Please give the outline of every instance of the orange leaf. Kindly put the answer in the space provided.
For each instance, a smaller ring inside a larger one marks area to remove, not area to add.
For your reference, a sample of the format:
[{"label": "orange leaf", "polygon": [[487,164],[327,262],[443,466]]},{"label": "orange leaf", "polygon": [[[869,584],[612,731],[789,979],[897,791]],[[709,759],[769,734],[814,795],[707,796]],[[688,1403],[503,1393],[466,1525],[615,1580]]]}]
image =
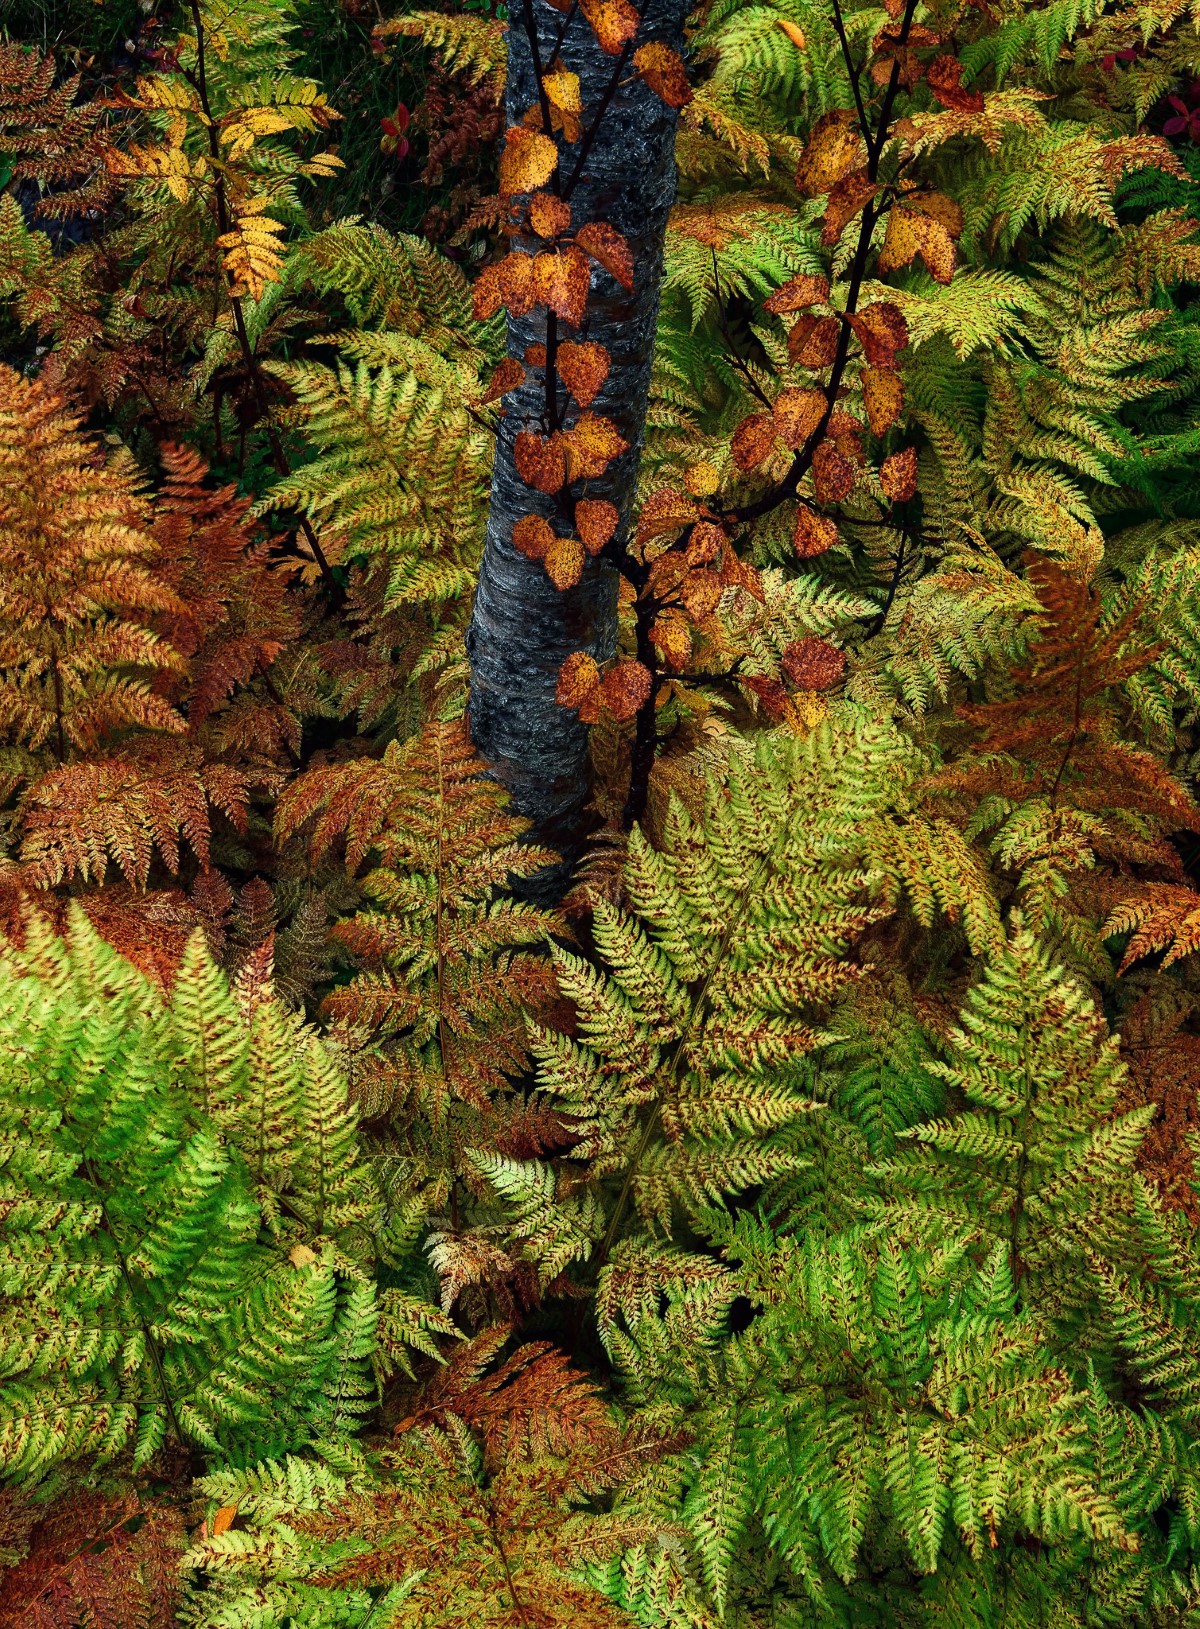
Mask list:
[{"label": "orange leaf", "polygon": [[720,599],[722,588],[716,573],[703,569],[690,570],[680,586],[681,599],[688,614],[694,621],[700,622],[712,614]]},{"label": "orange leaf", "polygon": [[530,221],[533,231],[541,238],[552,240],[569,229],[571,222],[571,213],[568,203],[548,192],[537,192],[530,201]]},{"label": "orange leaf", "polygon": [[830,289],[827,276],[809,273],[800,273],[793,277],[764,302],[764,309],[773,314],[783,314],[805,309],[814,304],[828,301]]},{"label": "orange leaf", "polygon": [[907,207],[916,208],[923,214],[937,221],[944,227],[951,238],[957,240],[961,235],[964,225],[963,211],[957,202],[944,193],[933,191],[909,195],[904,201]]},{"label": "orange leaf", "polygon": [[532,343],[526,347],[523,358],[527,365],[535,367],[545,367],[547,358],[546,347],[541,343]]},{"label": "orange leaf", "polygon": [[590,270],[585,257],[575,246],[537,255],[534,262],[534,285],[538,299],[571,325],[578,328],[585,314],[590,285]]},{"label": "orange leaf", "polygon": [[850,495],[855,483],[855,468],[831,439],[826,439],[819,444],[813,456],[812,469],[815,493],[819,502],[826,504],[838,503]]},{"label": "orange leaf", "polygon": [[580,138],[582,130],[580,117],[582,106],[579,75],[558,67],[542,74],[542,83],[551,111],[552,130],[561,130],[567,143],[576,143]]},{"label": "orange leaf", "polygon": [[637,12],[628,0],[580,0],[580,9],[591,25],[602,50],[611,55],[618,55],[625,44],[636,36],[640,19]]},{"label": "orange leaf", "polygon": [[720,483],[720,473],[714,465],[707,461],[702,460],[687,467],[684,477],[684,483],[689,493],[698,500],[711,496],[718,490]]},{"label": "orange leaf", "polygon": [[692,637],[690,625],[684,616],[667,612],[657,618],[651,628],[649,637],[662,653],[669,667],[678,672],[686,666],[692,650]]},{"label": "orange leaf", "polygon": [[585,412],[563,435],[571,462],[571,479],[582,478],[586,479],[601,476],[612,460],[626,450],[629,444],[621,437],[612,421],[605,417]]},{"label": "orange leaf", "polygon": [[833,520],[816,512],[802,503],[798,508],[793,529],[793,545],[797,556],[802,559],[814,558],[824,553],[837,542],[837,529]]},{"label": "orange leaf", "polygon": [[608,376],[611,358],[604,346],[594,342],[567,342],[559,345],[556,360],[557,371],[574,398],[583,407],[588,406],[599,392]]},{"label": "orange leaf", "polygon": [[528,515],[520,518],[514,525],[512,539],[515,549],[530,560],[542,561],[557,539],[549,522],[541,516]]},{"label": "orange leaf", "polygon": [[822,422],[828,403],[823,392],[813,389],[788,388],[782,391],[773,404],[774,432],[791,450],[799,450]]},{"label": "orange leaf", "polygon": [[917,489],[918,459],[916,449],[909,446],[885,459],[880,471],[880,481],[886,495],[895,501],[906,501],[915,496]]},{"label": "orange leaf", "polygon": [[849,314],[846,319],[860,343],[868,363],[877,367],[893,367],[896,353],[908,344],[907,324],[900,308],[890,301],[881,301],[868,306],[860,314]]},{"label": "orange leaf", "polygon": [[212,1536],[219,1536],[230,1528],[237,1515],[238,1505],[236,1503],[219,1507],[214,1516],[212,1526]]},{"label": "orange leaf", "polygon": [[863,426],[857,418],[841,409],[837,409],[831,414],[827,427],[827,433],[844,457],[852,462],[861,466],[865,464],[862,442]]},{"label": "orange leaf", "polygon": [[878,185],[870,180],[865,170],[858,170],[842,178],[830,192],[822,224],[821,243],[828,247],[836,244],[846,226],[879,190]]},{"label": "orange leaf", "polygon": [[501,157],[499,172],[500,190],[502,195],[530,192],[541,187],[550,179],[558,165],[558,148],[552,137],[516,124],[507,130],[505,150]]},{"label": "orange leaf", "polygon": [[593,724],[599,719],[600,676],[596,661],[587,652],[576,652],[567,658],[560,669],[556,691],[556,700],[561,705],[579,710],[580,721]]},{"label": "orange leaf", "polygon": [[882,435],[899,417],[903,407],[904,389],[902,379],[893,369],[863,368],[862,377],[863,397],[871,431],[876,435]]},{"label": "orange leaf", "polygon": [[896,205],[889,213],[885,239],[877,264],[880,275],[908,266],[919,252],[932,277],[940,283],[949,284],[952,280],[956,257],[954,242],[945,226],[931,216]]},{"label": "orange leaf", "polygon": [[537,490],[551,495],[560,490],[566,482],[566,459],[562,436],[556,433],[548,439],[533,431],[521,431],[516,436],[514,446],[514,462],[521,479]]},{"label": "orange leaf", "polygon": [[802,30],[788,19],[776,17],[775,21],[777,25],[787,36],[798,50],[802,51],[806,49],[807,41]]},{"label": "orange leaf", "polygon": [[472,303],[473,315],[476,321],[485,321],[494,315],[504,303],[503,295],[500,286],[498,264],[492,264],[483,268],[473,285],[472,294]]},{"label": "orange leaf", "polygon": [[943,55],[936,58],[927,69],[926,80],[933,95],[944,107],[967,113],[982,112],[985,106],[985,98],[979,92],[966,89],[961,84],[962,64],[951,55]]},{"label": "orange leaf", "polygon": [[595,556],[599,553],[615,533],[619,518],[617,507],[607,500],[581,499],[575,506],[575,523],[584,547],[590,555]]},{"label": "orange leaf", "polygon": [[701,520],[693,527],[686,550],[686,559],[689,565],[694,566],[706,565],[718,559],[727,545],[727,536],[723,528],[713,521]]},{"label": "orange leaf", "polygon": [[682,58],[673,49],[661,42],[652,42],[639,48],[634,55],[633,63],[650,89],[669,106],[678,109],[687,104],[693,95]]},{"label": "orange leaf", "polygon": [[576,234],[575,242],[582,250],[608,272],[629,292],[634,288],[634,271],[632,255],[625,237],[606,223],[597,221],[585,224]]},{"label": "orange leaf", "polygon": [[546,553],[544,562],[547,573],[557,589],[563,591],[576,586],[581,577],[585,556],[583,546],[577,539],[569,537],[557,537]]},{"label": "orange leaf", "polygon": [[831,316],[820,317],[808,314],[801,316],[790,332],[788,346],[790,359],[809,369],[819,370],[832,365],[836,355],[841,326],[838,318]]},{"label": "orange leaf", "polygon": [[480,406],[498,399],[524,382],[526,375],[521,363],[514,358],[505,358],[494,371],[486,392],[480,399]]},{"label": "orange leaf", "polygon": [[767,715],[774,720],[779,720],[785,716],[788,703],[788,695],[785,687],[779,679],[773,677],[753,675],[745,675],[741,680],[745,687],[758,697]]},{"label": "orange leaf", "polygon": [[664,487],[653,492],[641,509],[636,530],[636,544],[641,546],[657,537],[679,531],[696,519],[700,512],[695,502],[674,488]]},{"label": "orange leaf", "polygon": [[802,196],[814,198],[826,193],[849,172],[857,168],[865,156],[865,147],[861,135],[853,123],[853,115],[843,109],[821,114],[814,127],[797,165],[795,184]]},{"label": "orange leaf", "polygon": [[649,698],[652,687],[651,672],[638,660],[626,660],[618,663],[606,673],[600,685],[603,703],[615,719],[622,722],[632,719]]},{"label": "orange leaf", "polygon": [[733,460],[739,469],[749,472],[761,464],[773,448],[775,436],[775,422],[771,414],[757,413],[744,418],[736,429],[732,438],[731,449]]},{"label": "orange leaf", "polygon": [[807,691],[823,690],[838,682],[844,673],[846,662],[845,652],[819,637],[807,637],[789,643],[782,653],[781,666],[787,678],[796,688]]}]

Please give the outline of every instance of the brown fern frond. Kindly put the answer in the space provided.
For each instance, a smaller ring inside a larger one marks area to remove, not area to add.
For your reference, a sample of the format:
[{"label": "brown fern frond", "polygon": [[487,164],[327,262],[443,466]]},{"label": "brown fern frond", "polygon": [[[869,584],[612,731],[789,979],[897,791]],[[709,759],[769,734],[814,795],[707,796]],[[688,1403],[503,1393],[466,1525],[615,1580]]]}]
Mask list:
[{"label": "brown fern frond", "polygon": [[43,56],[31,47],[0,42],[0,149],[15,160],[13,172],[17,180],[37,180],[54,190],[39,206],[40,213],[61,217],[88,208],[104,208],[111,200],[117,187],[107,162],[111,149],[105,130],[105,105],[97,102],[75,103],[81,80],[78,74],[55,86],[56,66],[53,54]]},{"label": "brown fern frond", "polygon": [[1148,883],[1134,896],[1119,903],[1111,913],[1103,930],[1106,938],[1130,933],[1131,937],[1118,970],[1122,974],[1135,962],[1160,950],[1166,950],[1161,966],[1165,968],[1200,949],[1200,894],[1189,887],[1171,883]]}]

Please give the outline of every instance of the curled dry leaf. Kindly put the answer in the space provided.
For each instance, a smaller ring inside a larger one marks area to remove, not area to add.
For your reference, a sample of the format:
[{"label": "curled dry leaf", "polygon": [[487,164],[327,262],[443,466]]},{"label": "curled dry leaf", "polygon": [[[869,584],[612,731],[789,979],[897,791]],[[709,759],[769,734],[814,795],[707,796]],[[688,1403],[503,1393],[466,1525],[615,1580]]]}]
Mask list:
[{"label": "curled dry leaf", "polygon": [[555,534],[549,522],[541,516],[529,515],[520,518],[514,525],[512,540],[517,551],[531,560],[543,561],[556,540]]},{"label": "curled dry leaf", "polygon": [[665,487],[656,490],[647,500],[639,515],[635,541],[639,548],[657,537],[674,533],[696,520],[700,512],[695,502],[689,497],[673,488]]},{"label": "curled dry leaf", "polygon": [[602,49],[609,55],[618,55],[626,43],[636,36],[640,18],[629,0],[580,0],[580,9],[590,24]]},{"label": "curled dry leaf", "polygon": [[827,401],[824,392],[814,389],[789,388],[781,392],[774,402],[772,415],[775,435],[791,450],[800,450],[820,425],[826,413]]},{"label": "curled dry leaf", "polygon": [[562,706],[578,709],[581,722],[595,723],[600,715],[600,673],[594,658],[586,652],[575,652],[565,660],[560,670],[556,690],[556,700]]},{"label": "curled dry leaf", "polygon": [[871,431],[876,435],[882,435],[899,417],[903,407],[904,395],[903,383],[899,375],[892,369],[865,367],[862,373],[863,398]]},{"label": "curled dry leaf", "polygon": [[616,506],[607,500],[582,499],[575,504],[574,519],[581,541],[588,554],[595,556],[600,552],[615,533],[619,518]]},{"label": "curled dry leaf", "polygon": [[623,722],[632,719],[649,698],[652,690],[651,672],[638,660],[626,660],[618,663],[605,674],[601,682],[601,694],[604,705],[616,720]]},{"label": "curled dry leaf", "polygon": [[922,212],[897,205],[889,213],[884,244],[877,262],[880,275],[908,266],[919,252],[933,278],[944,285],[952,281],[956,258],[955,244],[947,229],[941,222]]},{"label": "curled dry leaf", "polygon": [[917,490],[918,460],[916,448],[908,447],[885,458],[880,471],[880,481],[886,495],[894,501],[906,501],[915,496]]},{"label": "curled dry leaf", "polygon": [[815,494],[819,502],[826,505],[840,502],[850,495],[855,485],[855,468],[832,439],[827,438],[819,444],[813,456],[812,467]]},{"label": "curled dry leaf", "polygon": [[586,412],[562,435],[570,465],[571,480],[595,478],[602,475],[612,460],[628,449],[628,445],[609,418]]},{"label": "curled dry leaf", "polygon": [[559,344],[556,357],[557,370],[564,383],[580,406],[587,407],[595,398],[608,376],[610,365],[610,355],[603,345],[593,342],[567,342]]},{"label": "curled dry leaf", "polygon": [[522,480],[537,490],[551,495],[560,490],[566,482],[566,454],[562,435],[556,433],[548,438],[532,431],[521,431],[516,436],[514,446],[514,460],[517,471]]},{"label": "curled dry leaf", "polygon": [[907,324],[900,308],[890,301],[881,301],[868,306],[860,313],[847,315],[847,321],[862,347],[867,363],[873,366],[887,368],[894,367],[896,354],[908,344]]},{"label": "curled dry leaf", "polygon": [[793,545],[796,555],[802,559],[814,558],[824,553],[837,542],[837,528],[833,520],[816,512],[806,504],[799,504],[793,530]]},{"label": "curled dry leaf", "polygon": [[552,130],[561,131],[566,141],[572,144],[580,140],[582,132],[581,120],[582,106],[579,76],[556,65],[542,75],[542,83],[551,111]]},{"label": "curled dry leaf", "polygon": [[570,229],[571,213],[568,203],[549,192],[537,192],[530,200],[530,223],[534,232],[543,239],[552,240]]},{"label": "curled dry leaf", "polygon": [[836,244],[846,226],[879,190],[878,185],[871,181],[865,170],[858,170],[844,177],[830,192],[822,224],[821,243],[829,248]]},{"label": "curled dry leaf", "polygon": [[577,585],[581,577],[585,558],[583,546],[579,540],[571,537],[557,537],[547,552],[544,561],[546,571],[557,589],[564,591]]},{"label": "curled dry leaf", "polygon": [[534,285],[538,300],[571,325],[577,327],[582,323],[585,314],[590,285],[590,270],[585,256],[574,245],[538,255],[534,263]]},{"label": "curled dry leaf", "polygon": [[627,242],[622,234],[605,222],[589,222],[576,233],[576,245],[613,276],[626,290],[632,291],[634,284],[633,258]]},{"label": "curled dry leaf", "polygon": [[764,309],[770,313],[779,315],[806,309],[812,305],[828,301],[830,290],[828,278],[823,275],[808,273],[799,273],[783,285],[764,302]]},{"label": "curled dry leaf", "polygon": [[524,382],[526,375],[521,363],[514,358],[506,358],[497,365],[486,391],[480,399],[480,405],[485,405],[498,399]]},{"label": "curled dry leaf", "polygon": [[678,109],[687,104],[693,96],[683,61],[676,51],[663,42],[652,42],[641,47],[634,53],[633,64],[651,90],[669,106]]},{"label": "curled dry leaf", "polygon": [[832,365],[836,355],[841,325],[838,318],[831,316],[818,316],[803,314],[790,331],[788,345],[790,359],[800,365],[813,370],[819,370]]},{"label": "curled dry leaf", "polygon": [[933,95],[944,107],[965,113],[983,112],[985,105],[983,94],[961,86],[962,63],[952,56],[943,55],[936,58],[929,66],[926,72],[926,81]]},{"label": "curled dry leaf", "polygon": [[751,471],[761,464],[773,448],[776,433],[774,417],[768,413],[757,413],[748,416],[741,421],[734,432],[731,444],[731,455],[736,466],[743,471]]},{"label": "curled dry leaf", "polygon": [[500,159],[499,178],[502,195],[531,192],[543,186],[553,174],[558,165],[558,149],[553,139],[543,133],[516,124],[507,130],[505,149]]},{"label": "curled dry leaf", "polygon": [[818,691],[827,689],[841,680],[846,664],[845,652],[820,637],[807,637],[789,643],[782,654],[781,665],[787,678],[796,688],[807,691]]},{"label": "curled dry leaf", "polygon": [[858,168],[867,154],[863,139],[853,120],[853,115],[845,110],[836,110],[821,115],[815,125],[797,164],[795,184],[802,196],[814,198],[829,192],[847,173]]}]

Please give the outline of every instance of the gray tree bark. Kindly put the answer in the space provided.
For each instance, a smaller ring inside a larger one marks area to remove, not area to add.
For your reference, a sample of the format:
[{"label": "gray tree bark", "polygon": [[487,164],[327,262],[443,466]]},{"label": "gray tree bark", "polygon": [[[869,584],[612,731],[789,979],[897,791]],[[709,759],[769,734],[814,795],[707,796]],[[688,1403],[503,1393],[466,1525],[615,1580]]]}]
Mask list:
[{"label": "gray tree bark", "polygon": [[[497,444],[485,550],[467,643],[472,679],[469,720],[475,746],[510,793],[514,810],[533,821],[533,837],[571,859],[579,850],[587,794],[587,727],[554,700],[559,668],[571,652],[588,651],[600,663],[613,655],[616,635],[617,574],[607,559],[588,559],[578,587],[560,593],[541,564],[517,553],[512,544],[513,525],[523,515],[536,514],[551,520],[560,513],[554,498],[535,492],[515,473],[514,438],[524,428],[546,433],[543,372],[530,368],[524,383],[506,396]],[[608,552],[623,542],[630,520],[642,444],[661,281],[666,220],[675,195],[674,141],[677,115],[635,75],[627,51],[623,66],[601,50],[587,21],[577,12],[569,19],[560,53],[564,67],[580,75],[584,141],[569,145],[559,138],[561,187],[569,196],[573,229],[603,220],[627,238],[634,260],[634,289],[629,293],[606,271],[594,265],[586,318],[577,333],[559,319],[559,337],[597,341],[611,353],[611,373],[589,411],[611,418],[630,447],[600,477],[570,488],[570,496],[606,499],[617,507],[621,524]],[[539,97],[526,16],[519,3],[510,7],[506,100],[507,122],[517,124]],[[679,49],[688,0],[643,0],[641,25],[634,47],[656,39]],[[542,0],[530,0],[543,70],[549,67],[564,17]],[[546,312],[508,321],[508,355],[521,361],[529,344],[546,341]],[[580,154],[615,76],[619,79],[579,167]],[[577,416],[572,402],[563,423]]]}]

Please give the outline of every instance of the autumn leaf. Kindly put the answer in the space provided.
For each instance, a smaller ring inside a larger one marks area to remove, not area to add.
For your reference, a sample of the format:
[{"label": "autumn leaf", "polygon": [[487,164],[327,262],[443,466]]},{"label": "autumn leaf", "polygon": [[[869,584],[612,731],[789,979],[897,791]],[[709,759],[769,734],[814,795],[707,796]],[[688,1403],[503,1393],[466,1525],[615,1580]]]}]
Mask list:
[{"label": "autumn leaf", "polygon": [[865,170],[858,170],[843,178],[830,192],[822,224],[821,243],[828,248],[836,244],[846,226],[879,190],[878,185],[870,180]]},{"label": "autumn leaf", "polygon": [[547,573],[557,589],[563,591],[576,586],[581,577],[585,556],[583,545],[578,539],[567,537],[556,537],[547,552],[544,561]]},{"label": "autumn leaf", "polygon": [[693,95],[684,63],[678,53],[664,43],[652,42],[639,48],[634,55],[633,63],[650,89],[672,108],[681,108],[691,100]]},{"label": "autumn leaf", "polygon": [[611,461],[627,449],[629,444],[621,437],[612,421],[605,417],[585,412],[563,435],[570,464],[570,476],[571,480],[595,478],[602,475]]},{"label": "autumn leaf", "polygon": [[520,518],[514,525],[512,539],[515,549],[530,560],[543,561],[556,540],[554,531],[546,519],[540,516],[528,515]]},{"label": "autumn leaf", "polygon": [[800,450],[824,419],[828,403],[823,392],[815,389],[789,388],[781,392],[774,402],[772,415],[775,435],[791,450]]},{"label": "autumn leaf", "polygon": [[526,377],[524,367],[514,358],[504,358],[494,371],[486,391],[480,399],[480,405],[485,405],[500,398],[523,383]]},{"label": "autumn leaf", "polygon": [[507,130],[505,150],[500,159],[499,178],[502,195],[530,192],[542,187],[552,176],[558,165],[558,149],[552,137],[516,124]]},{"label": "autumn leaf", "polygon": [[589,222],[576,233],[575,239],[577,246],[611,275],[628,291],[632,291],[634,286],[633,257],[624,236],[605,222]]},{"label": "autumn leaf", "polygon": [[847,314],[847,321],[860,343],[868,364],[878,367],[892,367],[897,352],[908,345],[907,325],[901,309],[889,300],[868,305],[860,314]]},{"label": "autumn leaf", "polygon": [[744,471],[751,471],[763,462],[773,448],[775,436],[775,422],[773,416],[767,413],[756,413],[744,418],[735,429],[731,444],[731,455],[738,468]]},{"label": "autumn leaf", "polygon": [[237,1515],[238,1504],[220,1506],[214,1515],[211,1532],[213,1537],[218,1537],[230,1528]]},{"label": "autumn leaf", "polygon": [[686,666],[692,652],[692,636],[690,624],[685,616],[667,612],[657,617],[650,630],[650,640],[661,652],[668,666],[678,673]]},{"label": "autumn leaf", "polygon": [[560,490],[566,482],[566,455],[562,436],[557,433],[548,438],[532,431],[522,431],[517,434],[514,444],[514,460],[517,471],[522,480],[537,490],[551,495]]},{"label": "autumn leaf", "polygon": [[534,259],[534,286],[538,300],[574,327],[578,327],[584,319],[590,286],[590,271],[585,256],[574,246],[541,254]]},{"label": "autumn leaf", "polygon": [[816,198],[828,192],[846,175],[860,166],[866,155],[865,145],[850,113],[843,110],[836,110],[819,116],[797,164],[795,184],[802,196]]},{"label": "autumn leaf", "polygon": [[775,20],[777,25],[788,37],[799,52],[807,48],[807,40],[802,30],[788,19],[777,17]]},{"label": "autumn leaf", "polygon": [[530,199],[530,223],[533,230],[538,236],[547,240],[553,240],[571,228],[571,212],[569,206],[564,200],[546,192],[538,192]]},{"label": "autumn leaf", "polygon": [[744,686],[757,696],[768,716],[777,721],[784,718],[789,698],[786,688],[780,680],[771,676],[745,675],[741,680]]},{"label": "autumn leaf", "polygon": [[715,522],[701,519],[693,526],[686,549],[685,557],[689,566],[703,566],[717,560],[727,547],[728,541],[727,535],[723,528]]},{"label": "autumn leaf", "polygon": [[500,285],[498,264],[492,264],[483,268],[472,287],[472,312],[476,321],[485,321],[494,316],[504,303],[503,294]]},{"label": "autumn leaf", "polygon": [[831,365],[836,356],[841,326],[838,318],[831,316],[820,317],[807,314],[801,316],[790,332],[788,343],[789,356],[791,360],[809,369],[819,370]]},{"label": "autumn leaf", "polygon": [[545,367],[547,359],[546,347],[543,343],[535,342],[527,346],[523,354],[523,360],[528,366],[541,368]]},{"label": "autumn leaf", "polygon": [[602,49],[609,55],[618,55],[625,44],[636,36],[640,19],[638,13],[628,0],[580,0],[580,9],[590,24]]},{"label": "autumn leaf", "polygon": [[576,527],[583,545],[589,554],[595,556],[600,552],[615,533],[619,518],[616,506],[607,500],[581,499],[575,506],[574,515]]},{"label": "autumn leaf", "polygon": [[248,295],[253,301],[261,300],[266,284],[279,281],[282,269],[282,247],[278,236],[286,230],[283,224],[258,211],[263,201],[255,198],[247,206],[247,213],[238,216],[232,230],[218,237],[217,246],[224,250],[223,267],[232,280],[232,292],[236,295]]},{"label": "autumn leaf", "polygon": [[638,660],[626,660],[618,663],[605,674],[601,682],[601,694],[604,705],[618,722],[631,720],[650,697],[652,686],[651,672]]},{"label": "autumn leaf", "polygon": [[594,658],[586,652],[575,652],[565,660],[560,669],[556,689],[556,699],[559,704],[579,711],[580,720],[585,723],[595,723],[600,715],[600,673]]},{"label": "autumn leaf", "polygon": [[951,55],[943,55],[936,58],[929,66],[926,72],[926,81],[934,97],[946,108],[965,113],[975,113],[984,111],[985,99],[981,93],[967,89],[961,85],[962,63]]},{"label": "autumn leaf", "polygon": [[694,621],[701,622],[713,613],[720,599],[723,588],[715,572],[705,569],[693,569],[688,572],[680,586],[679,593],[685,610]]},{"label": "autumn leaf", "polygon": [[1200,949],[1200,895],[1190,887],[1168,883],[1150,883],[1143,886],[1139,894],[1118,904],[1104,925],[1101,936],[1107,938],[1133,933],[1117,972],[1123,975],[1136,960],[1164,949],[1168,950],[1160,965],[1163,970]]},{"label": "autumn leaf", "polygon": [[945,226],[930,215],[897,205],[889,213],[884,244],[878,258],[877,266],[881,275],[908,266],[919,252],[933,278],[944,285],[952,281],[956,258],[954,242]]},{"label": "autumn leaf", "polygon": [[599,392],[608,376],[610,365],[610,355],[603,345],[593,342],[567,342],[559,344],[556,359],[557,371],[570,392],[580,406],[587,407]]},{"label": "autumn leaf", "polygon": [[826,505],[839,502],[848,497],[855,485],[855,468],[830,438],[819,443],[813,456],[812,469],[814,488],[818,501]]},{"label": "autumn leaf", "polygon": [[782,653],[781,666],[787,678],[796,688],[807,691],[818,691],[826,689],[839,682],[845,670],[846,660],[844,652],[825,640],[817,637],[807,637],[789,643]]},{"label": "autumn leaf", "polygon": [[828,277],[811,273],[800,273],[793,277],[764,302],[764,308],[767,312],[778,315],[806,309],[812,305],[828,301],[830,290]]},{"label": "autumn leaf", "polygon": [[862,442],[863,427],[861,421],[840,408],[831,414],[826,427],[827,434],[845,458],[862,467],[866,463]]},{"label": "autumn leaf", "polygon": [[582,133],[581,119],[582,107],[579,75],[557,67],[542,74],[541,83],[551,110],[551,125],[553,130],[561,131],[568,144],[578,142]]},{"label": "autumn leaf", "polygon": [[805,559],[814,558],[824,553],[837,542],[837,528],[833,520],[818,513],[805,504],[799,504],[793,530],[793,547],[798,558]]},{"label": "autumn leaf", "polygon": [[687,496],[673,488],[663,487],[651,494],[642,507],[638,520],[635,541],[640,548],[657,537],[674,533],[696,520],[700,513],[696,503]]},{"label": "autumn leaf", "polygon": [[880,481],[886,495],[894,501],[906,501],[915,496],[917,489],[918,459],[916,449],[908,447],[891,455],[883,461],[880,471]]},{"label": "autumn leaf", "polygon": [[684,483],[689,493],[698,500],[714,495],[720,485],[720,473],[712,463],[702,460],[687,467],[684,477]]},{"label": "autumn leaf", "polygon": [[904,403],[904,387],[900,376],[892,369],[865,367],[861,376],[864,402],[871,431],[876,435],[882,435],[899,417]]}]

